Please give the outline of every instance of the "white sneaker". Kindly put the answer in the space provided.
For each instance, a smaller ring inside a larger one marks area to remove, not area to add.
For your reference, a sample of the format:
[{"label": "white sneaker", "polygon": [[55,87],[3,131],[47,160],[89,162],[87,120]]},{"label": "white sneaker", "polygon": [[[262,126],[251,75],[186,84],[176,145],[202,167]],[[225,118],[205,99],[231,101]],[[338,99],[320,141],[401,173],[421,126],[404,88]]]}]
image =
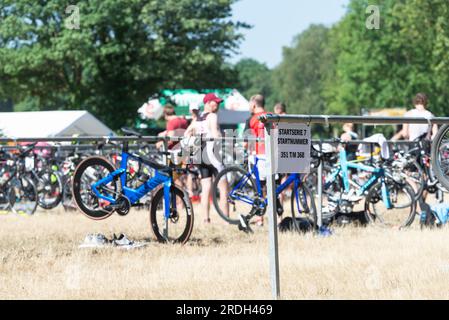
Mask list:
[{"label": "white sneaker", "polygon": [[116,246],[131,246],[135,243],[134,242],[128,239],[125,234],[120,234],[119,237],[115,237],[117,236],[114,234],[114,238],[112,241],[112,243]]},{"label": "white sneaker", "polygon": [[122,249],[127,249],[127,250],[139,248],[143,247],[149,244],[148,242],[138,242],[130,240],[124,234],[120,234],[118,239],[114,233],[114,238],[112,241],[115,247]]},{"label": "white sneaker", "polygon": [[104,247],[110,244],[110,242],[104,235],[100,234],[88,234],[85,238],[83,243],[78,247],[83,248],[95,248]]}]

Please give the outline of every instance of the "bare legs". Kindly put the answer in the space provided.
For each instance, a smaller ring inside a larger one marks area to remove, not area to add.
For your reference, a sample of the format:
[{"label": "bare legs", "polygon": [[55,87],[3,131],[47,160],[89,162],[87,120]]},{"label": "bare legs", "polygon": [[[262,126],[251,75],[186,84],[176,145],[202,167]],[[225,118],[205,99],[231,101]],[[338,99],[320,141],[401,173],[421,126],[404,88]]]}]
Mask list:
[{"label": "bare legs", "polygon": [[[205,215],[204,221],[209,224],[210,220],[210,202],[212,183],[212,178],[207,178],[201,179],[201,185],[202,189],[200,206],[202,211]],[[229,215],[229,205],[225,196],[220,197],[220,206],[227,217]],[[227,181],[224,179],[218,184],[218,188],[221,194],[226,195],[228,192],[228,186]]]},{"label": "bare legs", "polygon": [[201,209],[206,215],[205,220],[203,220],[207,223],[210,223],[210,198],[211,194],[212,178],[208,177],[210,178],[205,178],[201,179],[201,186],[202,188],[200,206],[201,204]]},{"label": "bare legs", "polygon": [[228,217],[229,217],[229,207],[228,200],[226,195],[228,194],[228,184],[226,179],[220,179],[218,186],[218,187],[220,194],[221,195],[225,195],[220,197],[220,208],[222,208],[224,214]]}]

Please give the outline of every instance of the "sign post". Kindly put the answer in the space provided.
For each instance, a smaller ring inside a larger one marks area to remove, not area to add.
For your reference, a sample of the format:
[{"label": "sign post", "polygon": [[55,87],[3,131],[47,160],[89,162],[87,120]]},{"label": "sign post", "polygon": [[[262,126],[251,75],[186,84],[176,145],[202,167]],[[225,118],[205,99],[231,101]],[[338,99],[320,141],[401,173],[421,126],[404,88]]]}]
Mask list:
[{"label": "sign post", "polygon": [[278,299],[280,296],[280,282],[278,241],[277,216],[277,200],[275,178],[275,173],[304,173],[310,171],[310,149],[311,145],[310,132],[310,127],[303,124],[278,124],[275,129],[271,123],[265,123],[265,146],[267,154],[268,167],[267,180],[267,192],[269,225],[269,239],[270,261],[270,274],[273,299]]},{"label": "sign post", "polygon": [[275,176],[274,172],[275,154],[273,149],[274,145],[272,123],[265,123],[265,145],[267,156],[268,168],[267,177],[267,192],[269,224],[269,244],[270,266],[270,275],[273,299],[277,299],[280,298],[280,285],[279,266],[278,243],[277,217]]}]

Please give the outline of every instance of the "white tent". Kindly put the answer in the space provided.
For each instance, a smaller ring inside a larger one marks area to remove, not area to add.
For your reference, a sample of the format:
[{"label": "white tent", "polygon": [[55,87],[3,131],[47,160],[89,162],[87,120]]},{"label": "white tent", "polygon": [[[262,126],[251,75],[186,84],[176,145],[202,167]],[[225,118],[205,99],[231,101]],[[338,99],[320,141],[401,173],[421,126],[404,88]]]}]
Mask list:
[{"label": "white tent", "polygon": [[110,128],[109,128],[87,111],[41,111],[37,112],[6,112],[0,113],[0,130],[3,135],[8,137],[23,138],[43,137],[70,136],[77,134],[81,136],[104,136],[114,134]]}]

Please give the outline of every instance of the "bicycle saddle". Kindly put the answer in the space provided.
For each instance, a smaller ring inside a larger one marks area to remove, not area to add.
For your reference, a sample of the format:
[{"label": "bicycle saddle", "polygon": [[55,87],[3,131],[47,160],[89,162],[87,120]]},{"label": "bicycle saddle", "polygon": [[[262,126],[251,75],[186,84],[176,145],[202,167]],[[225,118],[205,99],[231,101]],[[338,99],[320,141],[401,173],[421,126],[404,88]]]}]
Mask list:
[{"label": "bicycle saddle", "polygon": [[125,127],[121,128],[121,129],[125,136],[133,136],[142,137],[142,134],[132,129]]},{"label": "bicycle saddle", "polygon": [[20,154],[19,155],[20,157],[24,157],[28,155],[34,148],[37,144],[37,142],[36,142],[23,146],[21,146],[19,150],[20,150]]},{"label": "bicycle saddle", "polygon": [[164,173],[168,173],[172,171],[172,167],[171,169],[170,167],[159,163],[149,158],[142,156],[135,156],[138,158],[145,164],[155,169]]}]

